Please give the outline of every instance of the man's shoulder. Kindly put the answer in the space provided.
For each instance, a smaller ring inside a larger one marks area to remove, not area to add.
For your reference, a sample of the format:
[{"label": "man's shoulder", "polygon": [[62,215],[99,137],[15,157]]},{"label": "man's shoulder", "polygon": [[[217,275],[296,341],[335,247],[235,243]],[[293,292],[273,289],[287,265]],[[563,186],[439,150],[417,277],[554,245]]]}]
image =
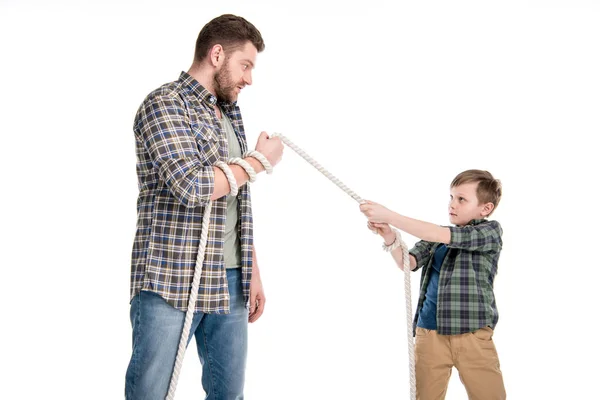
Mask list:
[{"label": "man's shoulder", "polygon": [[136,126],[151,115],[154,110],[162,110],[174,107],[185,107],[185,102],[183,98],[183,89],[180,81],[172,81],[162,85],[148,93],[140,105],[136,113],[135,118],[134,126]]},{"label": "man's shoulder", "polygon": [[146,104],[161,100],[176,100],[182,97],[183,89],[180,81],[173,81],[164,84],[153,90],[144,98],[143,104]]}]

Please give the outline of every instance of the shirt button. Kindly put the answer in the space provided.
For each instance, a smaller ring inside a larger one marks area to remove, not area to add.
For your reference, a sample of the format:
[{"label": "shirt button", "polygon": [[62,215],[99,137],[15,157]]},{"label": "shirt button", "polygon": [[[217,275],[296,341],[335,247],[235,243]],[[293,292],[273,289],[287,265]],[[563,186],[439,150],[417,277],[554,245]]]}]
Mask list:
[{"label": "shirt button", "polygon": [[215,104],[216,102],[216,98],[214,96],[210,96],[209,98],[209,102],[212,104]]}]

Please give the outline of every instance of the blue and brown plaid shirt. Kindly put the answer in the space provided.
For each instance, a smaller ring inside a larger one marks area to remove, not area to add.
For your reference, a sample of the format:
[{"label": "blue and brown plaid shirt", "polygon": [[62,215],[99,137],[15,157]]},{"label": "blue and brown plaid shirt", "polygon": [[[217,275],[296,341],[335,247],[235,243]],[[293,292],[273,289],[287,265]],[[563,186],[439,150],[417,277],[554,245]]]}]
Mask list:
[{"label": "blue and brown plaid shirt", "polygon": [[[451,235],[448,251],[440,269],[437,303],[437,333],[444,335],[453,335],[471,332],[486,326],[494,328],[498,320],[498,314],[493,289],[493,285],[497,270],[499,256],[502,248],[502,229],[498,221],[474,220],[467,225],[460,227],[449,227]],[[423,267],[420,286],[420,294],[413,326],[413,335],[417,323],[419,312],[423,305],[432,267],[433,255],[440,244],[420,240],[410,251],[417,261],[417,268]]]},{"label": "blue and brown plaid shirt", "polygon": [[[137,205],[138,214],[137,227],[132,253],[130,294],[132,299],[140,290],[155,292],[177,309],[186,311],[199,246],[203,211],[214,190],[214,171],[212,166],[217,160],[228,161],[227,139],[214,110],[217,99],[188,74],[182,71],[179,80],[164,85],[149,94],[138,109],[134,124],[136,147],[139,194]],[[223,253],[226,210],[226,196],[213,201],[212,213],[196,308],[196,312],[213,313],[229,313],[229,297]],[[248,303],[252,264],[253,224],[249,186],[242,185],[238,193],[239,214],[239,234],[241,246],[243,291]],[[236,104],[218,103],[232,123],[243,153],[248,149],[240,110]]]}]

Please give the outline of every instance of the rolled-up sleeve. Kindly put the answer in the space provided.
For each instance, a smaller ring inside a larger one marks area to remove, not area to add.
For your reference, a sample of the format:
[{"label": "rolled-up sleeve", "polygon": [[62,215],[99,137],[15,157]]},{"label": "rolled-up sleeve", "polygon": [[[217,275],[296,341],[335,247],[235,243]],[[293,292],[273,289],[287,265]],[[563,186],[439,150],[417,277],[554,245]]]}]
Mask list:
[{"label": "rolled-up sleeve", "polygon": [[429,262],[431,255],[431,250],[434,244],[433,242],[430,242],[422,240],[415,244],[413,248],[410,249],[409,254],[414,256],[416,260],[416,266],[414,270],[416,270],[424,266]]},{"label": "rolled-up sleeve", "polygon": [[500,225],[497,221],[487,221],[477,225],[470,225],[458,227],[450,227],[451,237],[448,247],[472,251],[479,251],[483,252],[500,250],[502,246],[502,229]]},{"label": "rolled-up sleeve", "polygon": [[214,170],[212,166],[202,165],[199,151],[195,136],[186,120],[186,110],[182,100],[175,96],[167,94],[160,94],[147,99],[142,108],[141,116],[137,122],[136,127],[139,137],[150,156],[154,167],[174,197],[185,207],[195,207],[207,204],[214,190]]}]

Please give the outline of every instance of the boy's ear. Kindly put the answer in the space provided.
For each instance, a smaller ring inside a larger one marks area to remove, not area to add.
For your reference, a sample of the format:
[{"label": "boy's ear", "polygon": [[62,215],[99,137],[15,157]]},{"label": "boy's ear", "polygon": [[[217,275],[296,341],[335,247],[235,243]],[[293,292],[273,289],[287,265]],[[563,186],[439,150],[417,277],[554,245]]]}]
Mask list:
[{"label": "boy's ear", "polygon": [[490,202],[489,202],[485,204],[481,212],[482,216],[485,217],[486,217],[490,215],[494,208],[494,204]]}]

